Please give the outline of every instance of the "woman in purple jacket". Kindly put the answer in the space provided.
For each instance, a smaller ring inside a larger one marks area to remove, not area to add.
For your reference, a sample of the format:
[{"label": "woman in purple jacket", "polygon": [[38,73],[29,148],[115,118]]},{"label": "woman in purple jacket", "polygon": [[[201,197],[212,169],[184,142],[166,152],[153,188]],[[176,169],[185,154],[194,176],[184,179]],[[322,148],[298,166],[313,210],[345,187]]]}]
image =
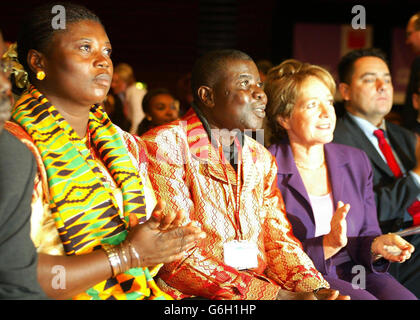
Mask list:
[{"label": "woman in purple jacket", "polygon": [[408,259],[415,248],[399,236],[392,234],[381,235],[377,219],[375,202],[372,187],[372,170],[368,159],[364,152],[347,146],[331,143],[336,122],[334,107],[335,82],[331,75],[323,68],[294,60],[288,60],[270,70],[265,85],[265,90],[268,97],[267,114],[272,137],[275,142],[269,149],[276,158],[278,167],[278,184],[283,196],[289,220],[293,227],[294,234],[302,243],[305,250],[333,288],[355,299],[417,299],[414,295],[400,284],[386,272],[390,262],[403,262]]}]

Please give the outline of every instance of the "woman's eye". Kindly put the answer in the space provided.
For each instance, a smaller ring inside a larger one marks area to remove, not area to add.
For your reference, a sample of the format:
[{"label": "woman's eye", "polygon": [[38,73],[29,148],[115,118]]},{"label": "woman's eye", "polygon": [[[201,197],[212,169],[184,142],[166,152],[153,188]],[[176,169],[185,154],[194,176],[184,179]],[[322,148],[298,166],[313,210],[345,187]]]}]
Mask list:
[{"label": "woman's eye", "polygon": [[317,106],[317,104],[314,100],[313,102],[311,102],[306,106],[309,108],[313,108]]},{"label": "woman's eye", "polygon": [[83,45],[79,48],[83,51],[88,52],[90,51],[90,45],[86,44]]},{"label": "woman's eye", "polygon": [[103,50],[105,51],[105,53],[109,56],[111,56],[112,50],[111,48],[107,48]]}]

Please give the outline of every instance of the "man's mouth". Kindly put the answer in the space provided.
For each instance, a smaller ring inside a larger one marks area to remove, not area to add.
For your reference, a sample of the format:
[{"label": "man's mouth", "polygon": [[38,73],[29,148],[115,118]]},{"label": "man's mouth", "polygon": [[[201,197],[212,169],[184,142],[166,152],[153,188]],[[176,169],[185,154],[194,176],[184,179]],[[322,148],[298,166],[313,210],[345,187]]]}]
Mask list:
[{"label": "man's mouth", "polygon": [[264,105],[260,105],[262,106],[258,106],[254,108],[254,112],[257,116],[261,118],[265,118],[266,114],[265,110],[266,106]]}]

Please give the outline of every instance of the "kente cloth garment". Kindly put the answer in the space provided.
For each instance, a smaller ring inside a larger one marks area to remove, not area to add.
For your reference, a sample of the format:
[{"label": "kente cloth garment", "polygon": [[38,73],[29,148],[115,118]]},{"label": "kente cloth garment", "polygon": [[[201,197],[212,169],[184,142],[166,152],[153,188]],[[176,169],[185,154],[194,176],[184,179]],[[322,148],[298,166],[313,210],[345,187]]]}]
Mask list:
[{"label": "kente cloth garment", "polygon": [[[166,200],[167,208],[188,212],[190,221],[198,221],[208,236],[187,253],[184,259],[163,266],[159,272],[157,283],[166,292],[177,298],[196,296],[213,299],[275,299],[280,289],[286,289],[292,291],[309,291],[329,285],[315,268],[312,262],[304,252],[300,243],[294,236],[289,222],[286,217],[282,197],[276,185],[277,168],[273,157],[262,145],[245,135],[241,155],[242,160],[238,165],[239,171],[243,173],[239,182],[235,171],[229,161],[222,161],[222,154],[211,143],[202,123],[194,111],[190,110],[181,120],[152,129],[142,137],[148,151],[149,158],[149,177],[156,191],[156,197]],[[223,244],[236,239],[248,240],[258,246],[258,268],[240,271],[224,263]],[[236,196],[237,186],[240,191],[239,202]],[[235,215],[236,204],[239,203],[239,213]]]},{"label": "kente cloth garment", "polygon": [[[146,209],[143,184],[131,154],[137,153],[136,161],[146,161],[145,153],[140,148],[141,142],[132,137],[131,150],[127,146],[127,140],[119,129],[110,122],[106,114],[99,105],[91,106],[87,138],[88,146],[84,143],[51,103],[40,93],[32,85],[16,104],[11,118],[22,127],[11,123],[7,128],[27,145],[32,145],[31,149],[42,162],[41,175],[42,185],[48,185],[47,197],[51,214],[66,254],[71,255],[85,254],[100,248],[102,243],[119,244],[127,235],[129,216],[134,213],[141,223],[146,220]],[[85,292],[78,295],[73,299],[162,299],[169,298],[154,284],[153,275],[160,266],[151,272],[146,268],[134,268],[122,274],[99,283]],[[112,189],[98,165],[99,158],[121,192],[122,201],[121,209]],[[94,148],[96,155],[91,152]]]}]

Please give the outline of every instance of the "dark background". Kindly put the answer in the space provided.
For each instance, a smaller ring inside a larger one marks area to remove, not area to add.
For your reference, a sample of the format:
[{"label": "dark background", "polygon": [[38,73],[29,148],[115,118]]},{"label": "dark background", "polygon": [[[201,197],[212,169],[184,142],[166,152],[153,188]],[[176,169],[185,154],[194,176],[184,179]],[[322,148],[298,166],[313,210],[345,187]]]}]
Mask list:
[{"label": "dark background", "polygon": [[[163,86],[175,91],[177,79],[189,72],[194,61],[200,54],[209,49],[232,47],[245,51],[255,59],[267,59],[276,64],[292,56],[293,25],[298,22],[321,23],[350,24],[353,16],[350,9],[358,3],[366,8],[366,22],[374,27],[374,45],[381,48],[391,56],[391,31],[393,27],[404,27],[412,14],[420,10],[420,0],[388,1],[352,1],[348,0],[334,1],[330,0],[302,1],[293,0],[289,1],[259,0],[255,1],[243,0],[198,0],[194,1],[140,0],[136,1],[116,0],[109,2],[95,0],[77,1],[96,13],[104,24],[113,47],[113,63],[128,62],[134,69],[137,80],[146,82],[149,87]],[[5,40],[15,41],[22,15],[33,6],[46,1],[3,1],[0,5],[0,24]]]}]

